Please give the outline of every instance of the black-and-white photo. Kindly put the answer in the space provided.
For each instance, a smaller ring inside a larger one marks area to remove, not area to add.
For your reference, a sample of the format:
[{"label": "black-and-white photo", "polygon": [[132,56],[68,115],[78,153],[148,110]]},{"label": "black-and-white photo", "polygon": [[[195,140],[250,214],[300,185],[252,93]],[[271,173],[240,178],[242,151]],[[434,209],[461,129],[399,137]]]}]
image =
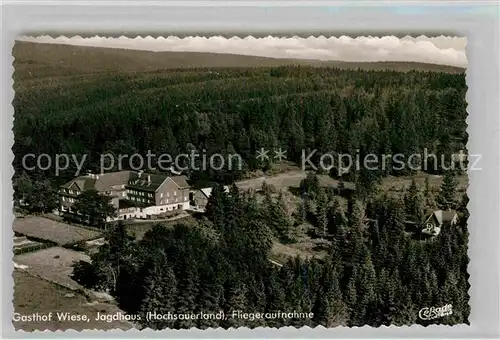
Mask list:
[{"label": "black-and-white photo", "polygon": [[42,35],[21,37],[14,46],[14,213],[14,327],[21,330],[162,329],[315,326],[450,325],[469,324],[467,171],[479,166],[480,156],[468,153],[465,37],[388,36],[244,37],[201,36],[179,37],[71,37]]}]

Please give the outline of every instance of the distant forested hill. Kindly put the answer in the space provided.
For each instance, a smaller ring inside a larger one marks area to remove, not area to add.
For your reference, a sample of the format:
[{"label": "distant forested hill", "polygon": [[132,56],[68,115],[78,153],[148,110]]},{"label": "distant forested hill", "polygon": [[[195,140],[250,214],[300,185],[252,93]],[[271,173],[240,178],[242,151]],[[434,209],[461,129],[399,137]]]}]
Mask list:
[{"label": "distant forested hill", "polygon": [[109,48],[77,46],[53,44],[40,44],[28,42],[16,42],[13,52],[16,79],[30,79],[42,77],[55,77],[103,72],[136,72],[153,71],[161,69],[202,67],[267,67],[289,65],[329,66],[347,69],[382,70],[386,69],[401,71],[416,70],[455,73],[463,73],[464,69],[458,67],[412,62],[354,62],[326,61],[295,59],[279,59],[254,56],[195,52],[158,52]]},{"label": "distant forested hill", "polygon": [[[188,151],[188,145],[212,153],[239,153],[245,161],[245,169],[265,169],[270,165],[256,162],[254,153],[261,148],[285,148],[289,160],[300,161],[301,151],[317,149],[318,153],[334,151],[345,153],[410,153],[425,149],[448,154],[466,145],[466,86],[464,73],[411,71],[407,72],[341,69],[332,67],[299,65],[268,67],[236,67],[236,60],[246,66],[268,65],[274,59],[223,55],[214,55],[185,53],[165,63],[159,63],[155,53],[146,52],[21,43],[15,47],[15,81],[14,165],[19,175],[22,156],[27,153],[42,154],[90,154],[91,158],[90,168],[97,166],[100,153],[126,154],[147,152],[176,154]],[[234,67],[217,67],[158,69],[171,62],[179,67],[198,63],[207,66],[211,59],[218,66],[227,64]],[[210,173],[202,175],[229,182],[242,174],[234,171],[223,175]],[[58,178],[59,183],[72,176],[75,169],[69,169]],[[145,71],[144,57],[151,58],[154,71]],[[28,71],[35,75],[40,72],[46,76],[26,76]],[[67,64],[72,55],[76,56],[71,64]],[[193,55],[193,63],[185,63]],[[44,176],[54,177],[48,171]]]}]

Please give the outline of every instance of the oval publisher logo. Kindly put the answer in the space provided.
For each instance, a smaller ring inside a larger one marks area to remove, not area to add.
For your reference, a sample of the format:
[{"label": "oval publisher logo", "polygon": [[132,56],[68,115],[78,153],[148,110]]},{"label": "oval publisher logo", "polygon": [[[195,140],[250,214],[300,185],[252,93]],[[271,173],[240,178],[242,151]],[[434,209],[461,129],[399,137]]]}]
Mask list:
[{"label": "oval publisher logo", "polygon": [[451,315],[453,314],[452,308],[452,304],[448,304],[441,307],[428,307],[422,308],[419,312],[419,318],[423,320],[431,320]]}]

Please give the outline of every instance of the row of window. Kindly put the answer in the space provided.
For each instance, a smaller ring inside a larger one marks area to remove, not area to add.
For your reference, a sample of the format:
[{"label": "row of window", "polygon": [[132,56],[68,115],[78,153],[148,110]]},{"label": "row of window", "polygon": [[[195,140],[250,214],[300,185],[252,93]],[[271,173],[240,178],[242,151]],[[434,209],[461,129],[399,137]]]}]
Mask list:
[{"label": "row of window", "polygon": [[130,196],[129,199],[133,201],[148,203],[152,203],[153,200],[151,199],[138,197]]},{"label": "row of window", "polygon": [[[166,195],[167,198],[170,197],[170,192],[167,192]],[[177,196],[177,191],[175,191],[173,192],[174,196]],[[160,193],[160,197],[162,198],[163,197],[163,193]]]},{"label": "row of window", "polygon": [[69,206],[66,210],[66,207],[61,205],[61,211],[66,212],[66,211],[68,212],[72,212],[72,208],[70,207]]},{"label": "row of window", "polygon": [[[128,190],[129,193],[133,195],[147,197],[152,198],[154,197],[153,193],[135,190]],[[82,192],[75,190],[65,189],[64,192],[69,194],[78,195]],[[65,201],[73,203],[75,202],[75,199],[62,196],[62,200]],[[108,195],[114,195],[116,191],[106,191],[105,194]],[[127,196],[127,191],[122,191],[121,194],[122,198]],[[149,200],[145,200],[138,198],[137,201],[148,202],[149,202]],[[166,192],[166,197],[169,198],[170,196],[170,192]],[[164,198],[164,193],[160,193],[160,198]],[[177,191],[174,191],[172,195],[177,196]],[[188,201],[187,197],[184,197],[184,201]],[[167,204],[169,200],[167,200],[169,199],[165,200],[166,204]],[[179,201],[177,200],[179,199],[175,198],[175,202]],[[130,199],[134,199],[134,197],[130,197]]]},{"label": "row of window", "polygon": [[128,192],[134,195],[141,196],[153,197],[153,193],[141,191],[135,190],[130,190],[129,188]]},{"label": "row of window", "polygon": [[[161,205],[167,204],[171,203],[169,199],[161,199],[159,203]],[[172,203],[176,203],[177,202],[182,201],[182,198],[178,199],[177,196],[173,201]],[[188,201],[188,197],[186,197],[188,196],[184,197],[184,201]]]},{"label": "row of window", "polygon": [[81,194],[81,191],[69,189],[63,189],[63,192],[67,194],[77,195]]}]

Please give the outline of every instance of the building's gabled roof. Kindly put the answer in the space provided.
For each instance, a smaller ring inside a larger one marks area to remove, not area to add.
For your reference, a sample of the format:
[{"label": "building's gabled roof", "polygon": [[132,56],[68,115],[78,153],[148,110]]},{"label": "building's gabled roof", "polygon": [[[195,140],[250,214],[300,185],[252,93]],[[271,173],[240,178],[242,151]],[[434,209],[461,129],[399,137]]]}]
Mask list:
[{"label": "building's gabled roof", "polygon": [[[207,188],[205,188],[199,189],[202,194],[206,197],[209,198],[211,195],[213,188],[211,187]],[[224,190],[227,194],[229,191],[229,186],[223,186]]]},{"label": "building's gabled roof", "polygon": [[133,173],[126,186],[133,189],[147,191],[156,191],[169,176],[159,174],[139,173]]},{"label": "building's gabled roof", "polygon": [[116,189],[124,185],[128,188],[145,191],[156,191],[169,177],[180,189],[189,188],[186,176],[176,176],[170,177],[163,174],[153,174],[131,171],[121,171],[119,172],[115,172],[100,174],[91,174],[83,176],[80,176],[62,185],[61,188],[70,189],[77,189],[80,191],[84,191],[94,189],[100,192],[109,191],[113,189]]},{"label": "building's gabled roof", "polygon": [[445,222],[449,222],[453,221],[456,217],[457,215],[456,211],[452,210],[448,211],[438,210],[434,210],[428,218],[427,221],[428,221],[434,217],[439,224],[440,225],[444,223]]},{"label": "building's gabled roof", "polygon": [[183,175],[179,175],[181,176],[172,176],[170,177],[175,184],[181,189],[189,188],[190,187],[188,183],[187,182],[187,177]]},{"label": "building's gabled roof", "polygon": [[68,182],[61,186],[63,188],[70,189],[74,184],[82,191],[94,189],[100,192],[110,190],[114,187],[120,185],[126,184],[130,177],[132,173],[131,171],[120,171],[118,172],[107,173],[96,175],[98,174],[91,174],[83,176],[80,176]]},{"label": "building's gabled roof", "polygon": [[445,221],[451,221],[456,218],[457,214],[457,212],[453,210],[449,210],[451,211],[443,211],[442,214],[442,220]]},{"label": "building's gabled roof", "polygon": [[202,188],[204,189],[200,189],[200,192],[207,198],[209,198],[211,196],[212,188]]}]

